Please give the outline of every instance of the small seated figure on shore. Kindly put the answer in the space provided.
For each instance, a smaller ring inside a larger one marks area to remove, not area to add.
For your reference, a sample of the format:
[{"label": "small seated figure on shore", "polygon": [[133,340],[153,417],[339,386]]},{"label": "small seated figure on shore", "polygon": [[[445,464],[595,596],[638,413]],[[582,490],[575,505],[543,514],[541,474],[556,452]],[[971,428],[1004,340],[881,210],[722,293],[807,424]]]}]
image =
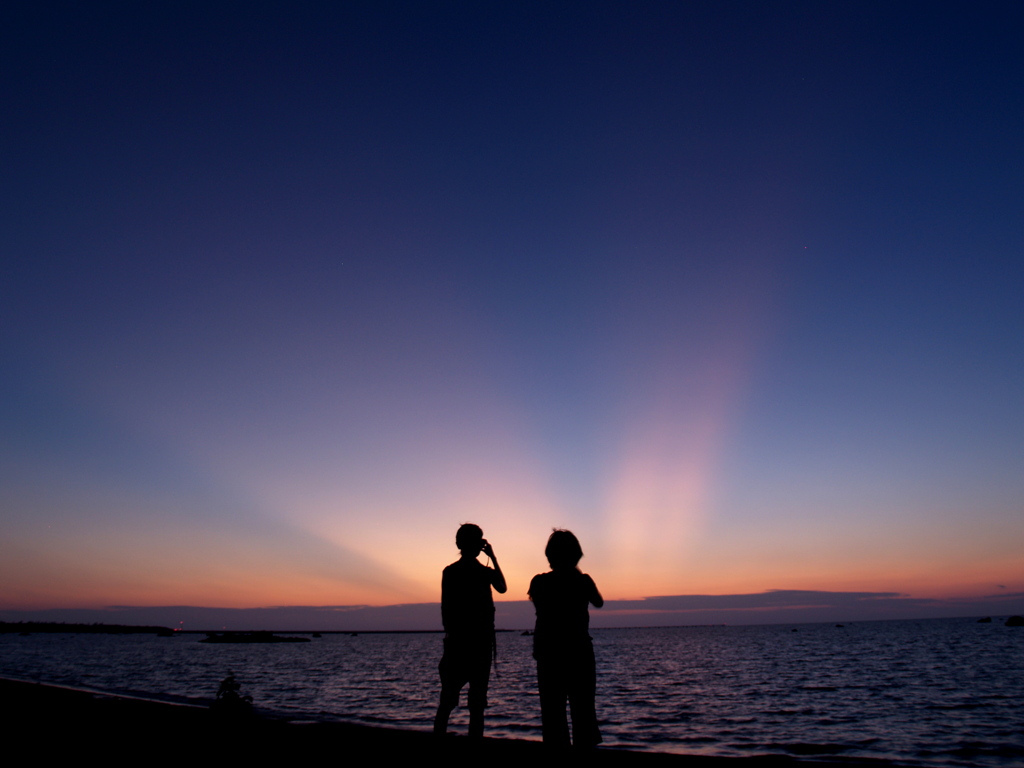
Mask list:
[{"label": "small seated figure on shore", "polygon": [[599,608],[605,604],[592,578],[577,567],[583,553],[576,536],[567,530],[554,530],[544,551],[552,571],[534,576],[528,590],[536,612],[533,655],[537,663],[538,686],[541,703],[543,742],[556,747],[569,747],[570,739],[566,710],[567,701],[572,717],[572,747],[593,748],[602,742],[595,711],[596,669],[592,640],[589,634],[589,604]]},{"label": "small seated figure on shore", "polygon": [[215,700],[211,706],[211,709],[223,715],[234,716],[249,714],[252,708],[252,696],[241,694],[241,684],[237,682],[233,672],[229,672],[228,676],[221,682]]}]

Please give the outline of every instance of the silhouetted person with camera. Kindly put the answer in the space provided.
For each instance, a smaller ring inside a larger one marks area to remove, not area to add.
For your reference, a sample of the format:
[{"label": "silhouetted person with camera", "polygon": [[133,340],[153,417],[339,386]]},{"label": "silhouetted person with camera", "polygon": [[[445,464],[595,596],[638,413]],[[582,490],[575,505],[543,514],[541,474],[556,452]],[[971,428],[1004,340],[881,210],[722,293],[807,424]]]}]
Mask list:
[{"label": "silhouetted person with camera", "polygon": [[[456,535],[456,544],[461,553],[460,559],[444,569],[442,579],[442,618],[445,631],[443,656],[439,666],[442,687],[434,727],[435,735],[445,735],[451,712],[458,703],[461,690],[468,682],[469,734],[470,738],[481,738],[483,734],[484,711],[487,705],[487,691],[492,658],[495,650],[494,609],[491,587],[504,594],[508,588],[491,546],[484,538],[481,528],[468,522],[459,528]],[[476,559],[482,550],[492,562],[493,568],[483,565]]]},{"label": "silhouetted person with camera", "polygon": [[534,576],[528,592],[536,611],[536,625],[534,639],[534,656],[537,666],[544,743],[558,747],[569,747],[570,739],[566,710],[567,701],[572,717],[572,746],[579,748],[595,747],[602,741],[595,712],[596,672],[592,640],[589,634],[589,604],[600,608],[604,602],[592,578],[577,567],[583,553],[576,536],[567,530],[554,530],[544,551],[552,571]]}]

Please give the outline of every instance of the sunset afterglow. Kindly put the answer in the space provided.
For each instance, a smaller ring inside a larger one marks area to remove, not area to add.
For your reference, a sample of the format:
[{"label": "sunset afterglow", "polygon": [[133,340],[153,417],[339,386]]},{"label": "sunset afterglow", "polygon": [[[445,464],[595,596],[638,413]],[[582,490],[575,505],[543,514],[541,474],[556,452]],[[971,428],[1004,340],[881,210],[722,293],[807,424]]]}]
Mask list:
[{"label": "sunset afterglow", "polygon": [[1005,600],[1024,606],[1024,380],[1021,236],[1021,51],[1006,22],[948,16],[920,28],[907,10],[804,6],[790,16],[709,4],[519,12],[417,7],[402,15],[352,3],[340,9],[269,7],[242,18],[223,11],[130,8],[113,20],[97,9],[73,8],[59,21],[27,11],[0,34],[5,108],[0,356],[0,612],[136,606],[393,606],[436,602],[460,522],[479,523],[509,578],[508,601],[523,601],[552,527],[573,529],[586,552],[582,563],[610,602],[674,596],[747,596],[782,590],[893,594],[937,601]]}]

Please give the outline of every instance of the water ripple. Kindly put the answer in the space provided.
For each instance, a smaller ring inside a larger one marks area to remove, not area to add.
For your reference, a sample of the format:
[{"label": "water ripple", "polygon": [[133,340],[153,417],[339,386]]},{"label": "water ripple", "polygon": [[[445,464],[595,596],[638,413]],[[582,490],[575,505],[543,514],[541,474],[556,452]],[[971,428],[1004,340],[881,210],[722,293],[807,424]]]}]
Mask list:
[{"label": "water ripple", "polygon": [[[885,759],[930,765],[990,768],[1024,765],[1024,630],[960,620],[825,625],[780,626],[599,630],[594,632],[599,678],[598,705],[602,729],[608,746],[718,755],[779,754],[841,759]],[[230,669],[259,706],[304,719],[333,718],[428,730],[436,704],[441,637],[437,634],[327,635],[308,644],[252,645],[200,645],[196,635],[171,637],[71,635],[0,636],[0,674],[49,682],[194,699],[211,698]],[[497,736],[540,738],[539,712],[530,640],[515,633],[500,633],[498,671],[491,681],[488,733]],[[457,709],[451,727],[465,730],[466,711]]]}]

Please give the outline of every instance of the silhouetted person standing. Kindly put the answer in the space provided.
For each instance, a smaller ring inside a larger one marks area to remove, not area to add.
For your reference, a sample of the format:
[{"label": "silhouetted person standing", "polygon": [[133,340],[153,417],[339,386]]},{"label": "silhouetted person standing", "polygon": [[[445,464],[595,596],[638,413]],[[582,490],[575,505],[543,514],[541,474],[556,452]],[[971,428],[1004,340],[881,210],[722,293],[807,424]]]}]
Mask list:
[{"label": "silhouetted person standing", "polygon": [[568,530],[554,530],[544,551],[552,571],[534,576],[528,592],[536,611],[536,626],[534,638],[534,655],[537,665],[544,743],[560,747],[569,747],[570,739],[566,713],[567,701],[572,719],[572,746],[582,748],[593,747],[601,743],[595,708],[596,680],[595,657],[589,631],[589,604],[600,608],[604,602],[592,578],[577,568],[583,553],[577,538]]},{"label": "silhouetted person standing", "polygon": [[[442,688],[434,726],[434,734],[441,735],[446,733],[450,714],[458,703],[461,690],[468,682],[469,737],[480,738],[483,734],[484,711],[487,705],[487,692],[492,656],[495,646],[494,621],[494,606],[491,591],[492,586],[500,593],[506,593],[507,585],[491,546],[483,537],[482,531],[477,525],[466,523],[459,528],[456,535],[456,544],[461,553],[460,559],[444,569],[442,579],[442,618],[445,632],[443,656],[439,666]],[[476,559],[482,550],[491,560],[494,568],[486,567]]]}]

